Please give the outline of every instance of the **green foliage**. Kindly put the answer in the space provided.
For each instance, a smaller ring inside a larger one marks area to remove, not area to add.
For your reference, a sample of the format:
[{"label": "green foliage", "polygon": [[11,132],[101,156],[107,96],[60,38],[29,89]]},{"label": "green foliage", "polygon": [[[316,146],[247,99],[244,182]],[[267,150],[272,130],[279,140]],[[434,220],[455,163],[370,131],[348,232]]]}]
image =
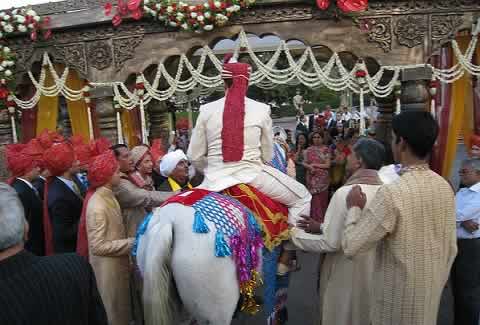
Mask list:
[{"label": "green foliage", "polygon": [[309,102],[304,105],[305,114],[312,113],[314,108],[318,108],[322,111],[327,104],[334,108],[338,107],[340,103],[340,94],[325,87],[323,87],[316,89],[311,89],[303,85],[292,86],[286,85],[279,85],[272,89],[264,89],[254,86],[249,88],[248,94],[249,98],[272,105],[272,113],[277,117],[292,116],[296,116],[296,111],[293,105],[293,98],[296,94],[298,88],[305,101]]}]

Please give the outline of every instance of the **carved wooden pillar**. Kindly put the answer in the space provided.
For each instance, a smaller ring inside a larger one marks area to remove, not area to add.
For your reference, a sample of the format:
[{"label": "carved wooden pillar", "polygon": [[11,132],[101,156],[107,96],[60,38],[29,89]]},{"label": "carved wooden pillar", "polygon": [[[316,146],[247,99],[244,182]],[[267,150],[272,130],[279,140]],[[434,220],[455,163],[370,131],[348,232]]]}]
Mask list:
[{"label": "carved wooden pillar", "polygon": [[395,113],[396,105],[396,99],[393,93],[388,96],[383,98],[376,98],[377,105],[379,114],[375,123],[376,139],[385,143],[390,144],[392,136],[392,128],[391,126],[393,117]]},{"label": "carved wooden pillar", "polygon": [[401,102],[401,111],[429,111],[430,107],[430,98],[428,86],[432,76],[432,69],[425,67],[420,68],[408,69],[402,71],[401,77],[402,85],[400,98]]},{"label": "carved wooden pillar", "polygon": [[0,145],[2,145],[9,144],[13,142],[12,135],[11,121],[7,110],[5,109],[0,112]]},{"label": "carved wooden pillar", "polygon": [[167,145],[168,140],[169,136],[168,119],[168,112],[166,102],[152,101],[148,107],[148,114],[150,125],[150,129],[149,138],[152,139],[161,138],[164,145]]},{"label": "carved wooden pillar", "polygon": [[107,138],[114,144],[118,143],[116,117],[116,115],[113,104],[113,90],[109,87],[98,87],[90,90],[90,95],[94,102],[96,107],[95,111],[97,116],[98,126],[100,130],[100,135]]},{"label": "carved wooden pillar", "polygon": [[61,127],[62,135],[67,138],[71,136],[72,134],[71,122],[70,120],[69,113],[66,100],[63,96],[59,96],[59,112],[58,119],[59,119],[57,124],[60,129]]},{"label": "carved wooden pillar", "polygon": [[0,181],[5,181],[9,175],[9,173],[6,168],[5,145],[13,142],[11,128],[11,124],[9,116],[6,109],[0,112]]}]

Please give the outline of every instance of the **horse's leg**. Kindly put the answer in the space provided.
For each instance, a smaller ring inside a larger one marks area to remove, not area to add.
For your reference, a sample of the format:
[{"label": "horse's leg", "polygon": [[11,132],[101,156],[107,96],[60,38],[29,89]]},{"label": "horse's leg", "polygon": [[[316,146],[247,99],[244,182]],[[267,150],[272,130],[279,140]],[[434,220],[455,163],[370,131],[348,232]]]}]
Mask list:
[{"label": "horse's leg", "polygon": [[175,225],[175,238],[171,263],[178,292],[185,307],[200,324],[204,321],[211,325],[230,325],[239,297],[239,290],[235,265],[233,259],[229,257],[218,258],[214,256],[215,230],[205,234],[197,234],[192,231],[194,208],[189,208],[190,212],[177,215]]}]

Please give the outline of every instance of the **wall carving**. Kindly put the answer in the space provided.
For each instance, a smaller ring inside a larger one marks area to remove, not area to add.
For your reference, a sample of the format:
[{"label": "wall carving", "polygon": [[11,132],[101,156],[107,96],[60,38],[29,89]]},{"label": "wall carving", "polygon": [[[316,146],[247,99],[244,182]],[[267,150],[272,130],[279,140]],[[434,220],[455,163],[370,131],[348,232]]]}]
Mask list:
[{"label": "wall carving", "polygon": [[134,57],[135,53],[135,48],[141,43],[143,39],[143,35],[139,35],[135,37],[131,37],[119,38],[113,39],[113,49],[114,53],[115,67],[117,71],[121,69],[124,62]]},{"label": "wall carving", "polygon": [[396,22],[395,29],[395,33],[397,37],[397,42],[410,48],[423,44],[428,31],[428,27],[427,20],[425,16],[416,16],[411,15],[399,18]]},{"label": "wall carving", "polygon": [[61,46],[55,46],[55,50],[58,55],[54,57],[60,60],[71,68],[73,68],[83,77],[87,77],[87,64],[85,46],[83,43],[78,43],[76,44],[72,44]]},{"label": "wall carving", "polygon": [[369,8],[367,14],[377,13],[400,14],[404,14],[418,12],[432,12],[453,11],[466,10],[479,9],[479,4],[477,0],[428,0],[422,1],[414,0],[402,1],[391,0],[387,1],[377,0],[371,0],[369,3]]},{"label": "wall carving", "polygon": [[445,41],[454,37],[458,30],[463,24],[463,15],[431,15],[431,33],[432,45],[434,49],[438,48]]},{"label": "wall carving", "polygon": [[367,26],[368,40],[370,42],[377,43],[381,49],[385,52],[390,52],[392,49],[392,17],[373,17],[360,20],[360,24]]},{"label": "wall carving", "polygon": [[112,55],[112,51],[111,47],[107,41],[102,40],[100,41],[91,42],[87,44],[87,56],[88,62],[90,66],[95,68],[98,70],[103,70],[111,66],[112,60],[113,60]]},{"label": "wall carving", "polygon": [[300,5],[295,5],[266,8],[268,7],[254,7],[250,9],[242,11],[236,17],[231,20],[231,24],[247,24],[271,22],[281,21],[300,20],[312,19],[313,15],[313,9],[311,5]]}]

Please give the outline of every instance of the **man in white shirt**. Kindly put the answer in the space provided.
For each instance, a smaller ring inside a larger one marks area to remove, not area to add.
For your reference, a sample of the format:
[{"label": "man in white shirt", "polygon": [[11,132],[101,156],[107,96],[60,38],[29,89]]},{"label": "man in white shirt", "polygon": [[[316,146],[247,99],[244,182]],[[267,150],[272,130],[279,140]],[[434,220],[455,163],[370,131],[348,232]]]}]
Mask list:
[{"label": "man in white shirt", "polygon": [[480,159],[470,159],[464,161],[459,172],[462,182],[466,187],[459,190],[456,196],[456,212],[458,247],[458,253],[453,266],[452,273],[453,291],[455,299],[455,324],[479,324],[480,308],[480,195]]}]

